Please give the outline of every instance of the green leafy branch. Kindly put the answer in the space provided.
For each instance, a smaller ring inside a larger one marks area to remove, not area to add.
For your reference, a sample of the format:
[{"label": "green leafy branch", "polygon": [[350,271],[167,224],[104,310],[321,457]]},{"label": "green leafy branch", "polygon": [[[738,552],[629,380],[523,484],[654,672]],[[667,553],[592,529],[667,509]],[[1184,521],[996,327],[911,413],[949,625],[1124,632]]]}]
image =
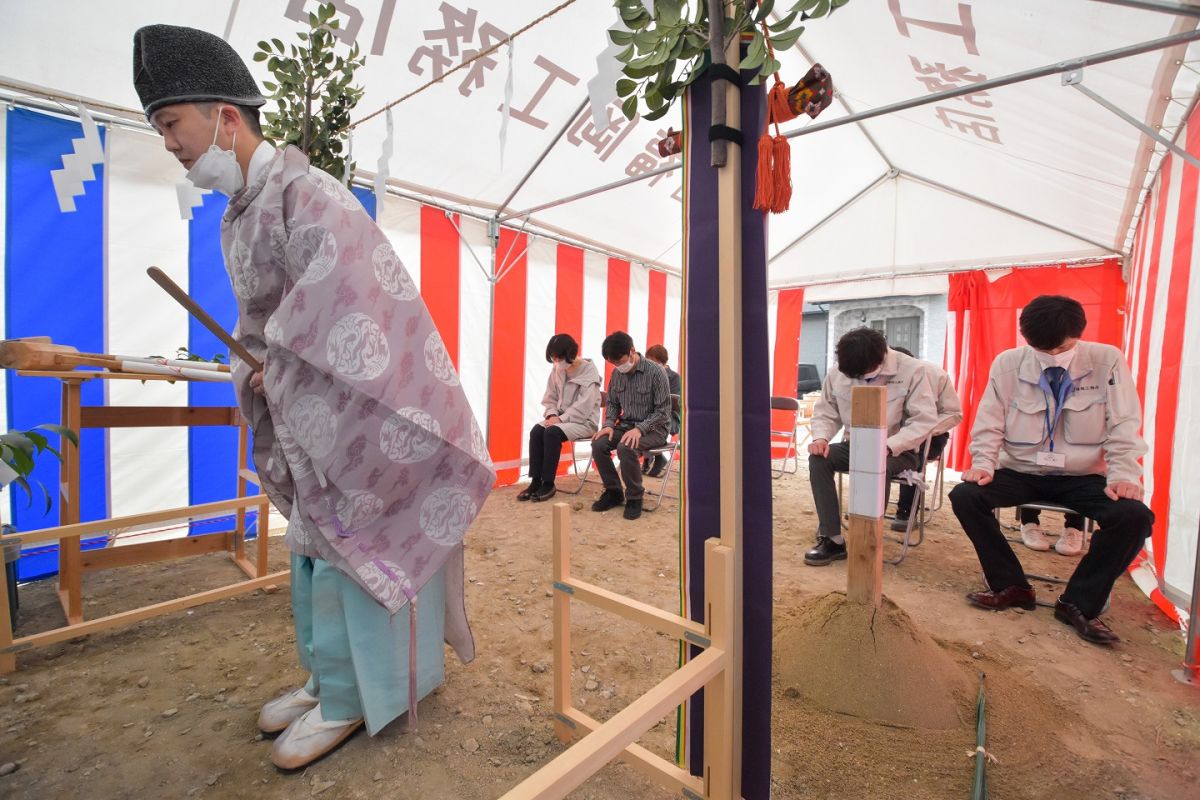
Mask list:
[{"label": "green leafy branch", "polygon": [[[709,45],[708,5],[706,0],[655,0],[653,17],[641,0],[614,0],[614,5],[627,29],[609,29],[608,34],[613,43],[624,48],[616,57],[623,65],[623,76],[616,84],[617,94],[622,100],[622,113],[631,120],[638,112],[640,99],[646,110],[644,119],[653,120],[664,116],[684,89],[700,75],[707,62],[705,58]],[[732,19],[726,20],[725,33],[727,37],[747,33],[753,36],[741,65],[742,70],[757,69],[752,82],[756,83],[780,69],[780,62],[770,55],[761,27],[779,4],[775,0],[734,0],[730,5]],[[804,31],[804,26],[795,23],[826,16],[850,0],[795,0],[778,21],[768,25],[771,47],[777,51],[791,49]]]},{"label": "green leafy branch", "polygon": [[345,57],[335,52],[335,31],[340,25],[333,3],[325,3],[309,16],[309,31],[296,34],[301,43],[286,45],[278,38],[259,42],[254,61],[265,61],[276,81],[263,83],[278,110],[265,113],[264,134],[277,143],[294,145],[308,156],[312,164],[335,176],[348,176],[355,166],[345,145],[351,112],[364,94],[363,87],[351,85],[355,71],[366,62],[355,43]]},{"label": "green leafy branch", "polygon": [[[76,433],[70,429],[56,424],[44,424],[25,431],[13,430],[0,435],[0,486],[14,484],[24,489],[31,505],[35,494],[30,478],[38,456],[48,451],[61,462],[62,456],[59,450],[50,445],[47,437],[42,431],[56,434],[78,447],[78,439]],[[40,481],[33,481],[45,499],[45,513],[49,512],[52,504],[51,494]]]}]

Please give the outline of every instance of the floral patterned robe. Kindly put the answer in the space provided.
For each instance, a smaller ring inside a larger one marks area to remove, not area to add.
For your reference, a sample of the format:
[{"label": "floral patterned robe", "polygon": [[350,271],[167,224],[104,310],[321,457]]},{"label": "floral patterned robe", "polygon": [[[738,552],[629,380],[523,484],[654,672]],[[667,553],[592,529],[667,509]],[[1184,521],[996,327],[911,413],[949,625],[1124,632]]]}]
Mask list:
[{"label": "floral patterned robe", "polygon": [[222,244],[240,315],[234,337],[264,364],[265,397],[249,389],[250,367],[234,360],[234,380],[241,409],[254,431],[253,456],[263,488],[279,511],[290,517],[288,545],[295,552],[328,561],[393,613],[399,611],[439,569],[446,565],[446,639],[465,661],[474,656],[463,600],[463,537],[493,485],[495,475],[484,440],[445,347],[415,285],[386,238],[354,195],[330,175],[312,166],[300,151],[290,146],[275,155],[269,167],[231,199],[222,223]]}]

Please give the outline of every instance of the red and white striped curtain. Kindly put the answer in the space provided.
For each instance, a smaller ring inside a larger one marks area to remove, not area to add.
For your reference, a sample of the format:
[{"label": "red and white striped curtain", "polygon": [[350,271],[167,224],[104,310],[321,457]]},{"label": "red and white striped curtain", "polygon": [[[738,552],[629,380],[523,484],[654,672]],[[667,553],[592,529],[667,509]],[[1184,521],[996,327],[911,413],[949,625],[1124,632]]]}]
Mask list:
[{"label": "red and white striped curtain", "polygon": [[508,485],[520,479],[522,462],[527,458],[527,430],[542,416],[540,404],[550,367],[545,360],[545,345],[554,333],[567,332],[580,342],[582,356],[593,359],[607,380],[611,370],[604,368],[600,345],[608,332],[626,330],[641,353],[652,343],[666,346],[673,366],[678,365],[681,282],[678,276],[502,227],[494,262],[484,222],[389,196],[377,220],[414,278],[451,354],[475,413],[488,432],[490,450],[498,471],[498,485]]},{"label": "red and white striped curtain", "polygon": [[[1125,349],[1143,405],[1143,434],[1150,448],[1144,461],[1147,502],[1156,517],[1153,535],[1144,554],[1133,569],[1133,577],[1166,613],[1184,623],[1184,610],[1190,602],[1200,520],[1200,494],[1190,479],[1200,473],[1200,316],[1200,281],[1191,281],[1196,252],[1197,193],[1200,171],[1176,155],[1168,154],[1146,200],[1136,233],[1129,263],[1128,314],[1125,321]],[[1177,140],[1191,155],[1200,155],[1200,119],[1195,111]]]}]

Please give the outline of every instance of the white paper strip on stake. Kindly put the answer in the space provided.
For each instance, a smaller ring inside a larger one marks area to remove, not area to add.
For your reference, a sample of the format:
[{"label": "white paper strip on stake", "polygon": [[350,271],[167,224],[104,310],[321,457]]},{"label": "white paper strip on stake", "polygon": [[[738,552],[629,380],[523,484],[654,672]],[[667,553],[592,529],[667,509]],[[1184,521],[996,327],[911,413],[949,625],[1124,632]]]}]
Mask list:
[{"label": "white paper strip on stake", "polygon": [[867,427],[851,426],[850,431],[850,437],[853,444],[850,453],[850,471],[878,474],[884,474],[886,470],[886,429],[875,427]]},{"label": "white paper strip on stake", "polygon": [[62,156],[62,168],[51,171],[51,177],[60,209],[63,213],[76,211],[75,197],[85,194],[84,182],[95,180],[94,166],[103,163],[104,155],[97,125],[83,103],[79,101],[77,108],[83,136],[72,140],[72,152]]},{"label": "white paper strip on stake", "polygon": [[394,130],[392,113],[390,107],[386,112],[386,136],[381,145],[381,150],[378,162],[374,184],[374,192],[376,197],[377,209],[385,202],[388,176],[388,163],[393,152]]},{"label": "white paper strip on stake", "polygon": [[514,74],[514,62],[513,58],[514,42],[510,40],[507,47],[507,75],[504,88],[501,123],[499,134],[499,163],[501,172],[503,172],[504,164],[504,156],[507,138],[508,126],[511,114],[511,103],[513,94]]},{"label": "white paper strip on stake", "polygon": [[185,179],[176,184],[176,190],[181,220],[191,220],[193,216],[193,209],[202,205],[204,201],[204,196],[211,193],[211,191],[197,187],[188,180]]},{"label": "white paper strip on stake", "polygon": [[850,514],[871,518],[881,518],[884,514],[885,477],[882,473],[858,472],[852,470],[849,474],[849,503],[848,508]]}]

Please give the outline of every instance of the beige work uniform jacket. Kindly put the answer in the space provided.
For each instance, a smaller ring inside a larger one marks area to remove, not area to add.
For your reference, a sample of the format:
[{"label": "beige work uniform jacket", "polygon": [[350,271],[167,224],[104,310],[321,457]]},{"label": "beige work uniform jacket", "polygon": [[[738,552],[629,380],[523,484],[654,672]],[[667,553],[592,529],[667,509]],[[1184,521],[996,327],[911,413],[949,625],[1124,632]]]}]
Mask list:
[{"label": "beige work uniform jacket", "polygon": [[[1068,370],[1074,390],[1065,399],[1059,419],[1054,423],[1055,404],[1041,384],[1042,366],[1031,347],[1019,347],[1000,354],[993,363],[987,388],[979,405],[972,432],[971,456],[973,468],[992,472],[1001,467],[1029,474],[1105,475],[1109,484],[1122,481],[1139,482],[1143,473],[1139,461],[1148,449],[1140,435],[1141,413],[1139,398],[1124,356],[1117,348],[1104,344],[1080,341]],[[1053,452],[1065,457],[1065,466],[1057,467],[1037,464],[1038,453],[1049,449],[1053,437]]]},{"label": "beige work uniform jacket", "polygon": [[887,392],[888,446],[893,455],[919,448],[930,435],[938,421],[937,400],[924,364],[919,360],[889,349],[880,373],[873,382],[848,377],[836,368],[829,371],[823,383],[820,397],[815,405],[811,427],[813,440],[830,441],[842,427],[849,427],[851,420],[851,395],[855,386],[886,386]]}]

